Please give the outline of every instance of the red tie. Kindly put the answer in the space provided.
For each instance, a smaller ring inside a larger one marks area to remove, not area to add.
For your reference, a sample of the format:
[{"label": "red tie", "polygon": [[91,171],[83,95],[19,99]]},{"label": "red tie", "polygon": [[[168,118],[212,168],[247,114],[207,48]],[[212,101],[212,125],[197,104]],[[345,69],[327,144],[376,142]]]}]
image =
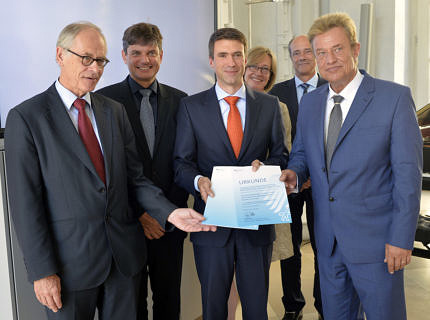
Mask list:
[{"label": "red tie", "polygon": [[79,112],[78,117],[78,129],[80,137],[84,144],[92,162],[99,176],[106,185],[105,171],[103,155],[98,141],[93,129],[91,122],[85,111],[86,100],[77,98],[73,104]]},{"label": "red tie", "polygon": [[227,132],[232,146],[237,159],[239,157],[243,136],[243,132],[241,118],[239,111],[236,104],[240,97],[234,96],[228,96],[223,99],[230,105],[230,111],[228,115],[227,124]]}]

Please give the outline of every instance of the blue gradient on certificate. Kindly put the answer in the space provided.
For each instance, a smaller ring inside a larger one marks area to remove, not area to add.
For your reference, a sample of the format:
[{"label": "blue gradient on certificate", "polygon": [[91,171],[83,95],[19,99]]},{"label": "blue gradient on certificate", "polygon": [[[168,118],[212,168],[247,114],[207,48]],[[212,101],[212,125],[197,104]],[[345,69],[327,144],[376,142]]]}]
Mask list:
[{"label": "blue gradient on certificate", "polygon": [[204,224],[247,229],[258,229],[259,225],[286,223],[291,223],[291,218],[289,206],[284,184],[279,179],[281,172],[279,166],[261,166],[256,172],[252,172],[252,167],[214,167],[212,175],[212,188],[215,194],[214,198],[209,197],[204,214],[206,219]]}]

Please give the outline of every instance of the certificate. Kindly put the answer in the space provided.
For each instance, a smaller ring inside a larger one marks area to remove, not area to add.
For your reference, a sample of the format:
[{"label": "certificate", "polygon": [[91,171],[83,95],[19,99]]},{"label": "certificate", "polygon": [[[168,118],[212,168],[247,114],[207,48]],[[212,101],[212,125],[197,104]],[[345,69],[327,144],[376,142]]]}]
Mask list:
[{"label": "certificate", "polygon": [[279,179],[281,172],[279,166],[265,166],[263,165],[254,173],[251,166],[242,167],[224,166],[214,166],[211,181],[215,197],[208,197],[204,214],[205,218],[204,224],[236,228],[257,229],[259,225],[286,223],[291,223],[291,216],[286,192],[284,184]]}]

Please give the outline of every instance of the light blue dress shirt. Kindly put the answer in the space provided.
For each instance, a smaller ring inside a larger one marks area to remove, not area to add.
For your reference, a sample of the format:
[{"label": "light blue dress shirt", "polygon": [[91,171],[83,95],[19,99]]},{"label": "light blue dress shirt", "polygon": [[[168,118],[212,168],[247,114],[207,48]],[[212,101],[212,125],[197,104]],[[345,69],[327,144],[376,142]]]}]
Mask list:
[{"label": "light blue dress shirt", "polygon": [[[227,130],[227,121],[230,108],[229,104],[224,100],[225,97],[230,96],[238,96],[239,98],[236,104],[237,107],[241,116],[242,127],[243,131],[245,127],[246,111],[246,89],[244,83],[238,91],[233,94],[226,93],[216,82],[215,90],[220,108],[221,113],[223,120],[224,125]],[[203,176],[197,175],[194,180],[194,186],[196,191],[199,191],[198,184],[198,179]]]},{"label": "light blue dress shirt", "polygon": [[[295,78],[295,84],[296,86],[297,100],[299,104],[303,96],[304,88],[300,86],[304,82],[297,77],[296,75]],[[306,82],[309,86],[307,91],[308,93],[316,89],[317,88],[318,80],[318,76],[316,72],[315,75],[310,79]]]}]

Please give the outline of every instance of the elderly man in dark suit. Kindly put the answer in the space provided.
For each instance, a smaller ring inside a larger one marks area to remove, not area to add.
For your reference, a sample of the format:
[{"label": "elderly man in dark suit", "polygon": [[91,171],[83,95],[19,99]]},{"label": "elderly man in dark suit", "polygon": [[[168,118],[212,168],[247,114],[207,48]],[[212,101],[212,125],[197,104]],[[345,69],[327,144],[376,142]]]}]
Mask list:
[{"label": "elderly man in dark suit", "polygon": [[[291,226],[294,256],[285,260],[281,260],[281,271],[283,294],[282,300],[285,310],[285,314],[283,320],[301,320],[303,314],[302,310],[305,305],[305,300],[301,290],[301,254],[300,249],[302,241],[302,221],[303,207],[306,202],[306,214],[307,222],[311,243],[315,258],[314,263],[314,286],[313,293],[315,301],[314,304],[319,314],[321,320],[323,314],[319,281],[319,275],[313,223],[314,219],[314,211],[312,197],[311,183],[309,179],[302,187],[301,192],[289,195],[289,201],[292,218],[292,222]],[[291,134],[293,141],[296,133],[296,127],[300,101],[305,94],[314,90],[326,81],[319,76],[316,71],[316,61],[307,35],[300,35],[291,39],[289,43],[289,51],[295,72],[295,76],[289,80],[276,84],[270,92],[287,105],[291,120],[292,126]]]},{"label": "elderly man in dark suit", "polygon": [[87,22],[70,24],[63,29],[57,41],[56,59],[61,71],[58,80],[46,91],[22,103],[10,111],[6,123],[5,144],[11,213],[28,272],[29,280],[33,282],[36,298],[46,307],[48,319],[92,319],[97,308],[101,319],[136,319],[137,301],[140,273],[146,259],[146,247],[144,233],[138,221],[139,213],[132,210],[129,203],[135,201],[164,227],[168,221],[188,231],[209,230],[200,224],[201,215],[189,209],[178,209],[163,196],[162,191],[153,185],[143,174],[143,168],[136,151],[134,136],[125,111],[121,104],[98,94],[91,93],[100,78],[107,63],[105,38],[97,26]]},{"label": "elderly man in dark suit", "polygon": [[[136,138],[137,149],[139,157],[144,166],[145,176],[152,180],[156,186],[162,189],[163,193],[171,202],[180,207],[186,207],[187,203],[188,193],[173,182],[173,153],[176,131],[176,116],[180,99],[186,96],[184,92],[158,82],[156,78],[163,57],[162,36],[157,26],[149,23],[138,23],[126,29],[123,36],[123,46],[122,57],[129,70],[129,76],[121,82],[104,88],[98,92],[123,104],[127,113]],[[140,218],[147,240],[148,256],[147,265],[144,269],[140,292],[138,320],[148,319],[147,303],[148,279],[149,274],[152,292],[154,320],[179,320],[180,314],[180,295],[183,249],[184,240],[186,233],[176,228],[171,232],[166,232],[158,221],[145,212]],[[153,114],[145,115],[145,109],[149,107]],[[144,208],[136,207],[137,212],[143,212]]]},{"label": "elderly man in dark suit", "polygon": [[[254,91],[243,84],[243,76],[245,67],[246,37],[239,31],[232,28],[225,28],[214,31],[209,42],[209,61],[217,76],[217,81],[214,87],[192,96],[182,99],[178,115],[177,132],[175,148],[175,181],[195,196],[195,210],[203,213],[208,195],[215,196],[211,188],[211,174],[214,166],[248,166],[252,164],[257,167],[262,162],[268,165],[276,165],[285,166],[288,158],[283,136],[279,104],[277,98]],[[195,233],[190,238],[193,243],[197,270],[201,285],[203,306],[203,319],[208,320],[227,318],[227,303],[234,272],[236,272],[237,287],[241,299],[243,319],[267,320],[268,281],[272,247],[275,236],[273,225],[265,225],[256,230],[249,230],[220,227],[217,232],[209,234]]]}]

